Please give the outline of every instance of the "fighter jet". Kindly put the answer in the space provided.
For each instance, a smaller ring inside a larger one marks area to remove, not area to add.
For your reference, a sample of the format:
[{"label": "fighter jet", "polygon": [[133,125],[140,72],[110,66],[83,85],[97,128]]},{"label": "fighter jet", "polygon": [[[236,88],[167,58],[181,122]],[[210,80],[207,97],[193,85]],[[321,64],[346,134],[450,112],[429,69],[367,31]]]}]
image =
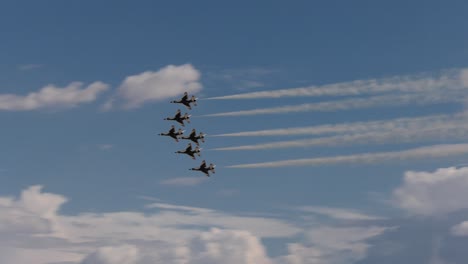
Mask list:
[{"label": "fighter jet", "polygon": [[176,126],[172,125],[170,130],[166,133],[161,133],[157,135],[164,136],[169,136],[173,138],[176,142],[179,142],[178,137],[179,136],[183,135],[184,131],[183,130],[179,128],[179,129],[176,133],[175,128],[175,127]]},{"label": "fighter jet", "polygon": [[201,164],[198,168],[192,168],[188,170],[191,170],[200,171],[204,173],[205,173],[206,176],[210,177],[210,176],[209,172],[211,171],[214,175],[215,171],[215,165],[211,163],[210,164],[208,168],[206,165],[206,163],[204,159]]},{"label": "fighter jet", "polygon": [[206,134],[203,134],[201,131],[197,137],[196,133],[196,130],[194,129],[193,128],[189,136],[186,137],[182,136],[181,139],[183,139],[190,140],[194,142],[199,146],[199,144],[198,140],[202,140],[200,141],[205,142],[204,137],[205,139]]},{"label": "fighter jet", "polygon": [[178,101],[176,100],[169,102],[172,103],[179,103],[185,105],[190,111],[191,109],[191,105],[189,104],[194,103],[192,104],[196,105],[197,98],[194,97],[196,96],[192,96],[189,100],[188,95],[188,93],[186,92],[184,92],[184,96]]},{"label": "fighter jet", "polygon": [[178,109],[174,117],[171,118],[171,117],[164,118],[164,120],[171,120],[175,121],[179,123],[183,126],[185,126],[184,121],[184,120],[190,123],[190,116],[192,116],[187,114],[189,113],[185,113],[182,117],[180,109]]},{"label": "fighter jet", "polygon": [[189,155],[193,159],[195,159],[195,154],[198,154],[196,155],[201,156],[201,150],[198,146],[193,150],[192,151],[192,146],[190,142],[187,147],[184,151],[176,151],[175,153],[185,154]]}]

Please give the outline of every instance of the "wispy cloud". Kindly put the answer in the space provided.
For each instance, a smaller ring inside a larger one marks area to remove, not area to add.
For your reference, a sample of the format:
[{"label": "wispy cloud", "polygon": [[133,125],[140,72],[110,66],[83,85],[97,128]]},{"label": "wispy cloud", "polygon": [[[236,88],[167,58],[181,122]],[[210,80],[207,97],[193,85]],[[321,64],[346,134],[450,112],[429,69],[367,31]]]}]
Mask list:
[{"label": "wispy cloud", "polygon": [[243,164],[227,166],[227,168],[269,168],[276,167],[299,166],[315,166],[331,164],[350,163],[374,163],[395,160],[417,159],[424,158],[432,158],[457,155],[468,154],[468,144],[442,144],[409,149],[409,150],[389,152],[367,153],[342,156],[338,156],[314,158],[310,158],[287,160],[257,163]]},{"label": "wispy cloud", "polygon": [[99,147],[98,148],[101,150],[111,150],[114,146],[111,144],[101,144],[97,146]]},{"label": "wispy cloud", "polygon": [[204,75],[204,83],[207,83],[211,86],[217,86],[230,87],[237,90],[244,90],[261,87],[265,86],[266,82],[271,81],[271,76],[276,70],[269,69],[257,67],[247,67],[249,68],[227,69],[223,69],[213,70],[207,71]]},{"label": "wispy cloud", "polygon": [[74,107],[80,104],[93,102],[97,99],[98,95],[107,90],[109,86],[107,84],[100,82],[95,82],[85,87],[82,82],[73,82],[63,88],[57,87],[53,85],[49,85],[44,87],[37,92],[32,92],[26,95],[0,94],[0,110],[15,111],[25,111],[46,108],[67,108]]},{"label": "wispy cloud", "polygon": [[296,209],[306,212],[314,214],[322,215],[326,216],[330,218],[341,220],[356,220],[360,221],[367,220],[381,220],[386,218],[375,216],[369,215],[358,212],[355,210],[341,208],[325,207],[319,206],[301,206]]},{"label": "wispy cloud", "polygon": [[459,89],[468,86],[466,79],[468,73],[468,69],[456,69],[442,72],[438,78],[425,75],[420,75],[398,76],[391,78],[379,79],[359,80],[348,82],[338,83],[320,86],[312,86],[296,88],[256,92],[245,93],[233,95],[207,98],[208,99],[245,99],[268,98],[297,97],[339,96],[360,95],[373,94],[389,92],[426,92],[430,90],[451,89]]},{"label": "wispy cloud", "polygon": [[367,98],[354,98],[341,100],[295,105],[247,110],[218,113],[203,115],[209,117],[246,116],[268,114],[279,114],[303,112],[329,112],[376,107],[382,107],[399,106],[411,104],[422,106],[420,105],[454,102],[465,102],[466,98],[466,91],[460,90],[454,90],[445,92],[429,93],[395,94],[374,96]]},{"label": "wispy cloud", "polygon": [[25,65],[20,65],[19,64],[18,69],[24,71],[36,69],[44,67],[44,65],[42,64],[23,64]]},{"label": "wispy cloud", "polygon": [[159,183],[165,185],[182,186],[194,186],[199,184],[206,180],[205,178],[199,177],[180,177],[176,178],[173,178],[164,180]]}]

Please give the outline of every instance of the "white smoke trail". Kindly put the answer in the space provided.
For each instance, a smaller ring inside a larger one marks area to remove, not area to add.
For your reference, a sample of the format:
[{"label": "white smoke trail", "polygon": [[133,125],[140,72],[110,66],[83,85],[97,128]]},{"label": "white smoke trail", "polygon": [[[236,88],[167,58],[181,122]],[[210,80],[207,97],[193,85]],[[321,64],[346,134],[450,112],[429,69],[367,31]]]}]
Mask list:
[{"label": "white smoke trail", "polygon": [[282,136],[305,135],[316,135],[338,133],[349,133],[366,132],[372,130],[387,130],[397,128],[419,127],[426,124],[443,123],[451,121],[455,119],[460,119],[459,117],[448,115],[432,115],[428,116],[411,118],[402,118],[387,120],[382,120],[363,122],[359,122],[335,124],[331,124],[305,127],[284,128],[276,129],[252,131],[247,131],[214,135],[212,137],[235,137],[258,136]]},{"label": "white smoke trail", "polygon": [[455,123],[453,124],[445,124],[440,127],[429,125],[424,128],[409,129],[405,128],[398,128],[385,131],[376,131],[364,133],[348,134],[328,137],[277,142],[249,145],[237,146],[231,147],[215,148],[214,150],[224,151],[243,150],[258,150],[267,149],[290,148],[301,148],[315,146],[335,146],[344,145],[367,144],[405,143],[412,142],[416,142],[436,140],[445,140],[464,139],[468,138],[468,123]]},{"label": "white smoke trail", "polygon": [[411,104],[424,105],[439,103],[456,102],[462,102],[466,100],[466,91],[446,91],[432,94],[420,93],[383,95],[366,98],[357,98],[333,101],[296,105],[248,110],[226,112],[204,115],[210,117],[243,116],[267,114],[291,113],[298,112],[329,112],[343,110],[358,109],[374,107],[393,106],[399,106]]},{"label": "white smoke trail", "polygon": [[227,168],[267,168],[293,166],[314,166],[331,164],[350,163],[374,163],[393,160],[419,159],[424,158],[433,158],[457,155],[468,154],[468,144],[445,144],[441,145],[435,145],[422,147],[401,151],[388,152],[370,153],[359,154],[343,156],[312,158],[266,162],[234,165],[227,166]]},{"label": "white smoke trail", "polygon": [[337,96],[342,96],[374,94],[389,92],[426,92],[430,90],[434,91],[442,89],[459,89],[468,88],[468,69],[458,69],[442,72],[438,78],[434,78],[430,76],[413,75],[405,76],[399,76],[391,78],[381,79],[358,80],[349,82],[345,82],[319,86],[314,86],[268,91],[252,92],[225,96],[206,98],[209,99],[246,99],[267,98],[300,97]]}]

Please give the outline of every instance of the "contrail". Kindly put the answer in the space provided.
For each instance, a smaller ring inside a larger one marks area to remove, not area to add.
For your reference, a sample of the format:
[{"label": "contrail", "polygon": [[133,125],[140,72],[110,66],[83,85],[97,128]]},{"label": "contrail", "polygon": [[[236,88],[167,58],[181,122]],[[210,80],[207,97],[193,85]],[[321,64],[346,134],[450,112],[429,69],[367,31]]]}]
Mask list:
[{"label": "contrail", "polygon": [[420,93],[404,94],[396,94],[375,96],[367,98],[357,98],[333,101],[295,105],[284,106],[280,107],[264,108],[250,110],[246,110],[230,112],[226,112],[204,115],[202,116],[215,117],[238,116],[245,116],[267,114],[272,114],[306,112],[330,112],[344,110],[389,106],[398,106],[411,104],[424,105],[437,103],[460,102],[466,100],[466,91],[446,91],[433,94]]},{"label": "contrail", "polygon": [[457,155],[468,154],[468,144],[442,144],[409,149],[409,150],[390,152],[368,153],[343,156],[325,157],[288,160],[284,160],[268,162],[233,165],[227,166],[227,168],[268,168],[294,166],[314,166],[331,164],[350,163],[372,163],[383,162],[389,160],[403,160],[410,159],[433,158]]},{"label": "contrail", "polygon": [[428,116],[411,118],[402,118],[386,120],[382,120],[363,122],[357,122],[336,124],[332,124],[304,127],[285,128],[253,131],[247,131],[214,135],[212,137],[235,137],[258,136],[282,136],[305,135],[315,135],[339,133],[347,133],[366,132],[370,130],[378,130],[411,127],[420,127],[422,124],[433,123],[447,122],[457,117],[449,115],[432,115]]},{"label": "contrail", "polygon": [[374,94],[397,91],[402,92],[427,92],[428,90],[453,89],[468,88],[467,78],[468,74],[468,69],[458,69],[442,72],[438,78],[434,78],[429,76],[416,75],[402,76],[398,76],[391,78],[378,79],[360,80],[331,84],[320,86],[312,86],[268,91],[252,92],[225,96],[206,98],[207,99],[246,99],[269,98],[296,97],[342,96]]},{"label": "contrail", "polygon": [[362,133],[349,134],[327,137],[318,138],[276,142],[250,145],[237,146],[231,147],[215,148],[214,150],[224,151],[243,150],[258,150],[267,149],[290,148],[301,148],[315,146],[336,146],[343,145],[366,144],[383,144],[391,142],[405,143],[410,142],[418,142],[431,140],[454,139],[464,139],[468,137],[468,123],[447,124],[449,123],[439,126],[427,124],[427,127],[416,128],[397,128],[386,131],[377,131]]}]

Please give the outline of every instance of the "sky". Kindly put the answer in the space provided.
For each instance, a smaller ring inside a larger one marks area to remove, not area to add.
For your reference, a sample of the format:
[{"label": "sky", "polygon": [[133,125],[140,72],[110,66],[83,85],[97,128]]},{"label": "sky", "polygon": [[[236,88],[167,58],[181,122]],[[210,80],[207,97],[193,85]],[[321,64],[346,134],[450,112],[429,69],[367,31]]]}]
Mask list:
[{"label": "sky", "polygon": [[[468,35],[464,34],[468,22],[466,1],[291,1],[122,1],[1,1],[0,6],[0,112],[1,128],[0,147],[0,262],[8,264],[93,264],[204,263],[287,264],[400,263],[459,264],[467,260],[468,230]],[[188,141],[157,136],[174,125],[188,133],[193,128],[208,135],[196,160],[175,152],[186,148]],[[179,99],[186,92],[199,98],[192,110],[168,102]],[[203,160],[216,165],[216,173],[208,177],[191,169]],[[173,116],[178,108],[192,117],[184,127],[163,118]]]}]

